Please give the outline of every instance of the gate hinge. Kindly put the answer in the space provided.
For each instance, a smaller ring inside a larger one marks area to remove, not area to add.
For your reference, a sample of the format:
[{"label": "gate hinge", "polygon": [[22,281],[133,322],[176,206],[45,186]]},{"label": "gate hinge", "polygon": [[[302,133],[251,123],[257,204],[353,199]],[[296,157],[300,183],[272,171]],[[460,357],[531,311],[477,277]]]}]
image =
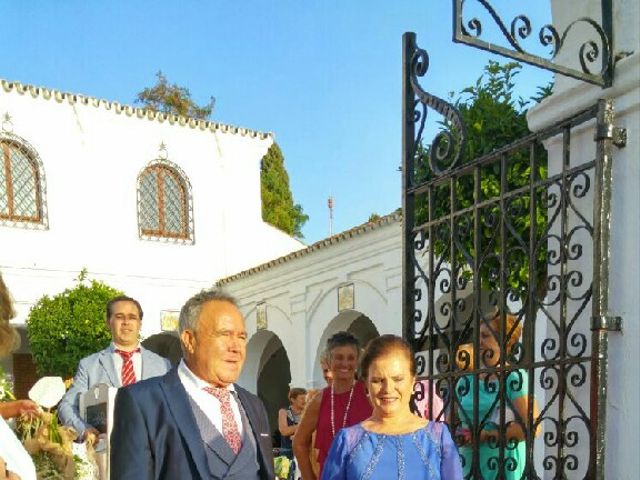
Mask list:
[{"label": "gate hinge", "polygon": [[619,148],[625,147],[627,143],[627,129],[622,127],[615,127],[610,124],[605,124],[597,127],[594,137],[594,141],[598,141],[610,139],[615,146]]},{"label": "gate hinge", "polygon": [[613,129],[612,142],[616,147],[621,148],[626,147],[627,141],[627,129],[620,127],[616,127]]},{"label": "gate hinge", "polygon": [[604,330],[609,331],[618,332],[622,331],[622,318],[618,316],[603,315],[592,317],[591,328],[592,331],[599,330]]}]

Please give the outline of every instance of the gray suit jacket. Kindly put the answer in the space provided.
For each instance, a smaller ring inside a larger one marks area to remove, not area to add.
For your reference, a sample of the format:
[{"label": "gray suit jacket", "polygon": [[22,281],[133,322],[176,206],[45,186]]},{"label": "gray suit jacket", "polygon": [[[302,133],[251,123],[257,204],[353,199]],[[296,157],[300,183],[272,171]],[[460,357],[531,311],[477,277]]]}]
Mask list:
[{"label": "gray suit jacket", "polygon": [[[81,437],[84,433],[84,430],[90,426],[80,418],[79,409],[79,403],[80,395],[86,392],[97,383],[104,383],[113,387],[121,387],[120,381],[114,365],[112,344],[109,347],[82,359],[79,364],[73,383],[62,399],[58,407],[58,415],[62,424],[73,427]],[[170,361],[140,346],[140,351],[142,359],[142,376],[141,380],[163,375],[171,368]]]}]

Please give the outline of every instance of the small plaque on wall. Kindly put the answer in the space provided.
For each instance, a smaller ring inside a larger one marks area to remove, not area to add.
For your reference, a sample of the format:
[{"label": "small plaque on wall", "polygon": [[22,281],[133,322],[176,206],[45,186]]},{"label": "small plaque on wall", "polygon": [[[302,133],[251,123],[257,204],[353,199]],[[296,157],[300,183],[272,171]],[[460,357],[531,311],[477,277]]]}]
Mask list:
[{"label": "small plaque on wall", "polygon": [[161,320],[161,330],[167,332],[178,331],[179,323],[179,311],[164,310],[160,312]]},{"label": "small plaque on wall", "polygon": [[259,302],[256,307],[256,325],[258,330],[267,329],[268,325],[267,318],[266,302]]},{"label": "small plaque on wall", "polygon": [[354,298],[354,284],[349,284],[338,287],[338,311],[351,310],[355,309]]}]

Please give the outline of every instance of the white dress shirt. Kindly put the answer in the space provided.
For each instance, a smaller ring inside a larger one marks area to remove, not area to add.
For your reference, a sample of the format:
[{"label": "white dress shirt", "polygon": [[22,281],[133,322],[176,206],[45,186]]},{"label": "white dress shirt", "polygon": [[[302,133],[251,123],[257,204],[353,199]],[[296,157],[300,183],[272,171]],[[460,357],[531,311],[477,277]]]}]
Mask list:
[{"label": "white dress shirt", "polygon": [[[121,355],[115,351],[117,348],[113,342],[111,343],[112,355],[115,369],[121,386],[122,384],[122,372],[123,360]],[[140,381],[142,378],[142,358],[140,352],[135,352],[131,357],[133,365],[134,372],[136,377],[136,381]],[[139,344],[136,348],[140,348]]]},{"label": "white dress shirt", "polygon": [[[213,424],[221,434],[223,431],[223,426],[222,417],[220,409],[221,405],[220,401],[214,396],[205,391],[204,388],[214,386],[196,376],[188,367],[185,362],[181,359],[177,371],[180,380],[188,394],[191,398]],[[231,393],[230,398],[231,407],[234,415],[240,436],[243,436],[243,428],[242,419],[236,397],[234,385],[230,384],[227,388]]]}]

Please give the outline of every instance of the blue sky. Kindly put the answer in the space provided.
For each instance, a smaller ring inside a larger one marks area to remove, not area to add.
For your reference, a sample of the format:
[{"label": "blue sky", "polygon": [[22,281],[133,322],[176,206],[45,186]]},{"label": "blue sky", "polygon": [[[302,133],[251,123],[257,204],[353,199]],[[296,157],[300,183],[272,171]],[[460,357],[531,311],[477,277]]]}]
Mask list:
[{"label": "blue sky", "polygon": [[[120,1],[18,1],[0,0],[0,78],[133,104],[137,92],[154,83],[156,71],[162,70],[170,81],[188,87],[197,102],[206,103],[211,95],[217,97],[213,120],[273,133],[284,154],[294,196],[311,218],[303,230],[307,244],[328,236],[327,197],[334,196],[334,233],[365,222],[371,213],[386,214],[401,206],[400,177],[401,79],[401,38],[404,31],[416,31],[419,45],[429,51],[431,66],[422,84],[429,92],[444,97],[473,83],[489,58],[499,59],[482,51],[452,42],[452,2],[443,0],[296,0]],[[547,1],[497,0],[493,3],[509,22],[514,14],[526,13],[538,28],[551,19]],[[519,92],[527,98],[552,78],[548,72],[525,66],[519,78]],[[486,32],[495,29],[484,14]]]}]

